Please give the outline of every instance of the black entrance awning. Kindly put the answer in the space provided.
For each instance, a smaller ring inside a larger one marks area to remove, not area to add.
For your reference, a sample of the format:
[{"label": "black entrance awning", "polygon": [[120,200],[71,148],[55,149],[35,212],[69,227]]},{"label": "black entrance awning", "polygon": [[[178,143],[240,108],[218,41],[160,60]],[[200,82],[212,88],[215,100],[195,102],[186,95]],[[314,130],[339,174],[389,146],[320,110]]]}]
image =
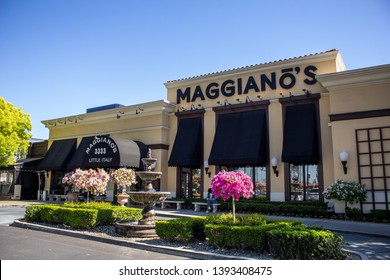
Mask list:
[{"label": "black entrance awning", "polygon": [[122,138],[103,136],[92,136],[88,137],[84,137],[80,143],[76,151],[68,164],[68,169],[83,168],[81,169],[96,168],[108,168],[131,167],[139,169],[143,169],[141,158],[146,157],[148,149],[146,145],[141,142]]},{"label": "black entrance awning", "polygon": [[168,163],[169,166],[176,166],[187,167],[200,168],[202,165],[202,126],[200,117],[193,118],[184,118],[179,120],[178,128],[176,136],[170,157]]},{"label": "black entrance awning", "polygon": [[76,139],[67,139],[63,140],[55,140],[50,147],[42,161],[39,165],[38,168],[42,170],[66,170],[66,167],[69,161],[76,149]]},{"label": "black entrance awning", "polygon": [[285,118],[283,144],[282,159],[283,162],[291,163],[296,165],[311,164],[317,164],[319,161],[319,150],[317,126],[317,120],[316,107],[314,103],[310,104],[306,104],[290,106],[286,107]]},{"label": "black entrance awning", "polygon": [[265,166],[268,161],[268,157],[267,148],[268,150],[266,112],[266,110],[263,109],[259,110],[248,111],[220,114],[218,115],[217,126],[211,152],[208,161],[210,165],[243,166],[251,165],[256,166]]}]

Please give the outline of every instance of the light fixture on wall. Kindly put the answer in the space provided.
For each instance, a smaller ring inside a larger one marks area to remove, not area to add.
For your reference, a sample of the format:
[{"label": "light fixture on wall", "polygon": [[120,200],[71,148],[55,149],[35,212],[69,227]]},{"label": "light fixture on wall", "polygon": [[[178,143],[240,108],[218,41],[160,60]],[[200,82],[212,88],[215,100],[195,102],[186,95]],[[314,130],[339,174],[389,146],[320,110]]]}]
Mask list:
[{"label": "light fixture on wall", "polygon": [[208,160],[205,160],[204,163],[205,172],[208,176],[210,179],[211,173],[209,170]]},{"label": "light fixture on wall", "polygon": [[310,97],[310,96],[312,92],[312,91],[308,89],[304,89],[301,91],[303,91],[306,96],[306,97]]},{"label": "light fixture on wall", "polygon": [[117,114],[117,118],[118,120],[121,116],[122,115],[125,113],[121,111],[118,111]]},{"label": "light fixture on wall", "polygon": [[344,149],[343,151],[341,151],[339,155],[341,162],[343,166],[343,168],[344,174],[347,174],[347,163],[349,155]]},{"label": "light fixture on wall", "polygon": [[145,110],[139,106],[137,106],[136,113],[137,114],[139,114],[143,111]]},{"label": "light fixture on wall", "polygon": [[278,177],[279,171],[277,169],[278,161],[277,157],[272,157],[271,161],[271,165],[273,169],[274,173],[276,176],[277,177]]}]

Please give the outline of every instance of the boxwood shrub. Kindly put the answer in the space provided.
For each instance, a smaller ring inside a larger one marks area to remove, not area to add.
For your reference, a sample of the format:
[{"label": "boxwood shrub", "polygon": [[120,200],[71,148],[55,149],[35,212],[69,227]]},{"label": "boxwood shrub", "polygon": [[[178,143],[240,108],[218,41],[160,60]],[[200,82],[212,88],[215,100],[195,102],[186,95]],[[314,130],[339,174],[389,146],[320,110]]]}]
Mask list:
[{"label": "boxwood shrub", "polygon": [[142,209],[117,206],[114,206],[107,202],[100,202],[78,203],[68,202],[64,203],[64,207],[76,208],[93,209],[98,210],[98,216],[97,218],[98,224],[103,225],[114,223],[116,221],[123,221],[138,220],[142,218]]},{"label": "boxwood shrub", "polygon": [[[113,206],[109,203],[92,202],[90,203],[66,203],[63,205],[52,205],[48,204],[42,205],[31,205],[26,207],[25,218],[28,222],[44,222],[50,224],[63,224],[71,226],[75,224],[75,228],[89,228],[93,226],[108,224],[112,224],[116,221],[121,221],[138,220],[142,218],[142,210],[137,208],[130,208],[118,206]],[[80,214],[80,219],[93,219],[84,222],[87,224],[85,226],[79,225],[78,218],[74,218],[76,214]],[[83,210],[91,210],[96,212],[96,220],[88,214]],[[78,210],[73,212],[67,211],[69,209]],[[68,215],[72,217],[65,217]]]},{"label": "boxwood shrub", "polygon": [[344,240],[341,235],[325,230],[303,226],[299,226],[297,227],[284,227],[272,230],[268,232],[268,244],[270,253],[274,255],[277,259],[289,260],[293,259],[298,260],[341,260],[346,258],[346,254],[342,249],[342,245],[344,244]]},{"label": "boxwood shrub", "polygon": [[62,215],[61,211],[62,207],[57,205],[44,205],[41,207],[40,216],[42,222],[50,224],[61,224],[62,222]]},{"label": "boxwood shrub", "polygon": [[98,210],[94,209],[72,208],[66,207],[62,207],[61,212],[62,210],[62,221],[64,225],[67,225],[73,228],[78,229],[88,229],[93,227],[97,225]]},{"label": "boxwood shrub", "polygon": [[286,227],[289,225],[286,223],[272,223],[274,224],[269,224],[254,226],[250,226],[246,225],[242,226],[225,225],[221,225],[205,224],[205,233],[207,237],[209,245],[218,247],[219,248],[241,250],[249,249],[258,252],[267,251],[267,244],[268,238],[267,234],[270,230],[282,227]]},{"label": "boxwood shrub", "polygon": [[41,209],[43,205],[30,205],[25,207],[25,214],[24,218],[29,222],[42,222],[41,215]]}]

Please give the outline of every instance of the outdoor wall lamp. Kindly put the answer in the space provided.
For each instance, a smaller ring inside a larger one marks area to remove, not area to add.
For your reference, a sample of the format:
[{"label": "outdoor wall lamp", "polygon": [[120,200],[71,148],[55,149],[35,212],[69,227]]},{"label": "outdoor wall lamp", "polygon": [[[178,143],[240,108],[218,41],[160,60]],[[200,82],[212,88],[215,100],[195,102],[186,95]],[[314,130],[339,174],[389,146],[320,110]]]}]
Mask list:
[{"label": "outdoor wall lamp", "polygon": [[137,106],[136,113],[137,114],[139,114],[143,111],[145,110],[139,106]]},{"label": "outdoor wall lamp", "polygon": [[118,111],[117,114],[117,118],[118,120],[121,116],[122,115],[125,113],[121,111]]},{"label": "outdoor wall lamp", "polygon": [[211,173],[209,170],[208,160],[205,160],[204,162],[205,172],[208,176],[210,179]]},{"label": "outdoor wall lamp", "polygon": [[306,97],[310,97],[310,96],[312,92],[312,91],[305,88],[305,89],[302,90],[306,96]]},{"label": "outdoor wall lamp", "polygon": [[276,176],[277,177],[278,177],[279,171],[277,169],[278,161],[277,157],[272,157],[271,161],[271,165],[273,169],[274,173]]},{"label": "outdoor wall lamp", "polygon": [[344,149],[343,151],[341,151],[339,156],[342,164],[343,166],[344,175],[345,174],[347,174],[347,163],[349,155]]}]

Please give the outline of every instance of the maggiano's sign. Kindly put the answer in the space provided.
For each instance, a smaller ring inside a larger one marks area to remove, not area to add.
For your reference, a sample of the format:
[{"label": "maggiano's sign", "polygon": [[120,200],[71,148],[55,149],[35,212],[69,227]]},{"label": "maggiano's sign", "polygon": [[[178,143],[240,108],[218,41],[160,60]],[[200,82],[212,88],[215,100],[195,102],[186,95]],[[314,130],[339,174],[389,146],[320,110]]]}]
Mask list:
[{"label": "maggiano's sign", "polygon": [[286,89],[290,89],[295,86],[298,78],[302,78],[304,83],[308,85],[313,85],[318,82],[315,78],[315,72],[317,71],[317,67],[313,65],[309,65],[302,69],[300,67],[280,69],[280,72],[272,72],[268,74],[262,74],[258,76],[250,76],[246,79],[239,78],[235,79],[228,79],[221,83],[213,82],[209,83],[205,89],[198,85],[194,88],[188,87],[185,89],[177,89],[177,98],[176,103],[179,104],[183,101],[186,102],[196,102],[202,100],[219,98],[220,96],[229,97],[236,95],[248,94],[252,91],[257,92],[263,92],[269,89],[275,90],[279,87]]},{"label": "maggiano's sign", "polygon": [[85,167],[109,167],[118,166],[120,161],[120,157],[117,145],[113,139],[107,136],[98,136],[93,138],[85,150],[84,157],[84,161],[83,163]]}]

